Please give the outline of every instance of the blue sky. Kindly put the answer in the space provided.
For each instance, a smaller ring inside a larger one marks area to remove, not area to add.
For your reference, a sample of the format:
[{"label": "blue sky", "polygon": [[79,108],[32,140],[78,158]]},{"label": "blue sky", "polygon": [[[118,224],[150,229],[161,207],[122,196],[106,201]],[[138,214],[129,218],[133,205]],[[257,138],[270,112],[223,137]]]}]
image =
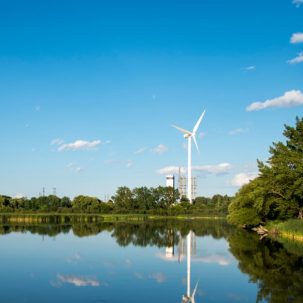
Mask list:
[{"label": "blue sky", "polygon": [[170,124],[176,124],[190,130],[204,109],[206,114],[199,131],[198,142],[201,153],[193,152],[194,175],[198,176],[199,194],[209,196],[216,194],[234,194],[242,184],[257,173],[256,159],[265,160],[268,156],[268,148],[273,141],[283,140],[283,124],[293,125],[297,116],[303,116],[303,0],[212,1],[164,1],[11,1],[0,3],[0,109],[1,113],[0,126],[1,151],[0,193],[13,195],[37,196],[45,186],[47,195],[56,186],[58,195],[74,196],[80,194],[97,196],[102,199],[107,195],[112,195],[118,186],[152,186],[165,185],[165,172],[174,172],[176,167],[186,166],[187,156],[183,138]]}]

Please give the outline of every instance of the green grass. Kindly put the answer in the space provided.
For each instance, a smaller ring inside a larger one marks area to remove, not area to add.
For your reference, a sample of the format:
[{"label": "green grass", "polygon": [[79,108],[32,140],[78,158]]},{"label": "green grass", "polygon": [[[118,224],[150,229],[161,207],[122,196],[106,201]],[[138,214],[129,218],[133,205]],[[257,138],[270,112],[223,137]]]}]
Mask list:
[{"label": "green grass", "polygon": [[71,221],[92,222],[118,222],[127,222],[129,221],[136,222],[148,220],[174,219],[181,220],[188,220],[211,219],[225,219],[224,217],[188,215],[165,216],[159,215],[135,214],[90,214],[68,213],[0,213],[0,223],[38,223],[42,222],[47,223],[53,223],[51,222],[62,223]]},{"label": "green grass", "polygon": [[289,219],[291,220],[277,222],[273,221],[268,224],[269,229],[276,228],[278,231],[283,232],[291,233],[296,235],[303,236],[303,220],[295,219]]}]

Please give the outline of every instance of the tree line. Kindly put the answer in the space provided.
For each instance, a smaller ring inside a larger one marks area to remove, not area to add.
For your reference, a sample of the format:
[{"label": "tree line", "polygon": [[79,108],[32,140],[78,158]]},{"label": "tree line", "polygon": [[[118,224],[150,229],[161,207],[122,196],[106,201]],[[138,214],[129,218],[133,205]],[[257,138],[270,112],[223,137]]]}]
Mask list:
[{"label": "tree line", "polygon": [[46,213],[50,212],[61,213],[94,213],[99,214],[122,213],[145,214],[171,215],[186,214],[198,214],[224,216],[227,214],[228,207],[231,201],[231,197],[219,195],[215,195],[211,198],[203,197],[197,197],[191,205],[185,197],[180,198],[179,191],[170,187],[164,187],[160,186],[155,188],[139,187],[133,189],[123,186],[118,188],[114,196],[109,201],[105,202],[95,197],[81,195],[77,196],[72,200],[68,197],[59,197],[52,195],[28,198],[13,198],[5,195],[0,196],[0,212],[4,213],[17,212],[37,212]]},{"label": "tree line", "polygon": [[281,142],[273,143],[269,150],[270,156],[266,163],[258,160],[259,176],[245,185],[238,191],[229,207],[229,213],[228,218],[230,223],[237,225],[257,225],[265,222],[269,220],[284,220],[292,218],[303,218],[303,118],[297,117],[295,127],[285,125],[283,134],[286,138],[286,142]]}]

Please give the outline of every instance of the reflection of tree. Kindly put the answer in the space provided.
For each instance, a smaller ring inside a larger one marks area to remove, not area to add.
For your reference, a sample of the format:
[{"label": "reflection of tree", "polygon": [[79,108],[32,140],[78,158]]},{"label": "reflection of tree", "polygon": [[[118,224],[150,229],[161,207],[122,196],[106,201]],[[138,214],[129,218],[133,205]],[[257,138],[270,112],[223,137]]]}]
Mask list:
[{"label": "reflection of tree", "polygon": [[131,222],[104,222],[98,216],[55,216],[57,215],[50,216],[28,215],[21,217],[15,217],[8,219],[2,216],[0,228],[0,234],[6,234],[12,232],[24,232],[28,231],[34,234],[36,233],[42,235],[55,236],[60,233],[66,233],[72,230],[75,235],[79,237],[94,235],[107,231],[112,233],[112,237],[116,238],[117,243],[122,246],[132,245],[141,246],[156,246],[161,247],[172,246],[179,243],[178,236],[185,237],[191,229],[197,236],[211,235],[215,238],[227,237],[232,228],[223,220],[190,220],[186,221],[182,220],[164,220],[144,221],[135,223]]},{"label": "reflection of tree", "polygon": [[241,230],[236,230],[229,238],[230,249],[233,254],[239,261],[239,267],[242,272],[249,274],[251,281],[258,283],[259,289],[257,302],[261,302],[264,299],[271,303],[299,302],[303,302],[303,258],[288,252],[282,245],[277,242],[267,239],[260,241],[254,234],[250,234]]}]

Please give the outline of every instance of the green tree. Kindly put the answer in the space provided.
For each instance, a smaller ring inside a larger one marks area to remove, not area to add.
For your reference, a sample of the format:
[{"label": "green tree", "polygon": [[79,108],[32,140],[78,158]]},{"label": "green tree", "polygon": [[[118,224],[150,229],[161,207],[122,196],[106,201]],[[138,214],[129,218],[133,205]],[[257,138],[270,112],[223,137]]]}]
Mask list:
[{"label": "green tree", "polygon": [[286,142],[273,143],[269,150],[270,156],[266,163],[258,160],[259,176],[254,180],[240,189],[233,200],[229,208],[229,219],[232,224],[255,224],[270,219],[285,219],[297,217],[303,215],[303,119],[296,118],[296,124],[294,128],[286,125],[283,134],[286,138]]},{"label": "green tree", "polygon": [[134,205],[133,194],[131,190],[128,187],[124,186],[118,188],[114,197],[112,197],[113,200],[115,205],[115,209],[119,211],[127,211],[133,209],[134,209]]},{"label": "green tree", "polygon": [[75,212],[88,213],[96,213],[100,212],[100,205],[101,201],[94,197],[80,195],[76,197],[75,197],[72,203],[72,208]]}]

